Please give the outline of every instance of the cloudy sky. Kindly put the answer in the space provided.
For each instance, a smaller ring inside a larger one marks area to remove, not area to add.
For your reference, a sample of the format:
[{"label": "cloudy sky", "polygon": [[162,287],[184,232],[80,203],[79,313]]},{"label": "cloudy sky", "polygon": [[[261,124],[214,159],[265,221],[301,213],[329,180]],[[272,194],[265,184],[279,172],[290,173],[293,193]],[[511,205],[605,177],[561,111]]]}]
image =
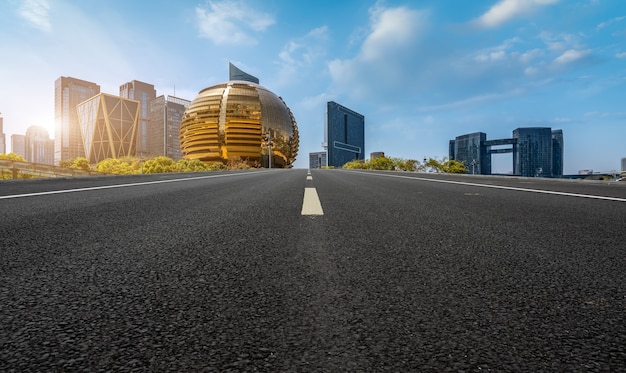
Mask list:
[{"label": "cloudy sky", "polygon": [[[193,99],[201,89],[228,80],[228,61],[260,79],[260,83],[282,97],[295,115],[301,134],[300,153],[295,167],[308,168],[308,153],[322,150],[325,103],[331,99],[366,116],[366,153],[383,150],[388,156],[418,159],[447,156],[449,140],[461,134],[484,131],[488,139],[509,138],[516,127],[542,126],[563,129],[565,146],[565,173],[576,173],[581,169],[604,171],[619,169],[621,157],[626,157],[626,3],[622,0],[298,0],[155,0],[151,1],[5,0],[0,1],[0,109],[9,145],[11,134],[24,134],[29,125],[44,125],[54,138],[54,80],[63,75],[96,82],[104,93],[119,94],[119,85],[135,79],[156,85],[157,93]],[[494,155],[493,172],[511,172],[511,154]]]}]

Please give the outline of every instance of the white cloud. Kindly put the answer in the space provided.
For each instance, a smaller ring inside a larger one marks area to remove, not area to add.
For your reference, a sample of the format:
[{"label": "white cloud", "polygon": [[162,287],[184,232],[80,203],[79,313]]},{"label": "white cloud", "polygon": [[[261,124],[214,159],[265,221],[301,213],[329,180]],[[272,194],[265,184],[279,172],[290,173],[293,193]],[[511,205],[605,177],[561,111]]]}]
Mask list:
[{"label": "white cloud", "polygon": [[554,60],[555,63],[560,64],[569,64],[579,60],[590,55],[591,51],[589,50],[577,50],[571,49],[566,51]]},{"label": "white cloud", "polygon": [[50,6],[47,0],[23,0],[21,5],[18,10],[19,16],[31,23],[34,27],[46,32],[52,31],[52,26],[49,17]]},{"label": "white cloud", "polygon": [[621,17],[616,17],[608,21],[602,22],[596,26],[597,30],[603,29],[604,28],[614,23],[620,22],[626,19],[626,16],[619,16]]},{"label": "white cloud", "polygon": [[621,52],[623,53],[616,53],[616,58],[622,59],[626,58],[626,52]]},{"label": "white cloud", "polygon": [[196,6],[196,18],[201,37],[207,38],[217,45],[224,45],[228,44],[241,45],[256,45],[257,41],[254,34],[263,31],[275,23],[273,16],[255,10],[238,1],[209,1],[206,7],[200,6]]},{"label": "white cloud", "polygon": [[501,0],[475,21],[479,26],[490,28],[497,27],[512,19],[529,14],[535,11],[539,8],[556,3],[559,0]]}]

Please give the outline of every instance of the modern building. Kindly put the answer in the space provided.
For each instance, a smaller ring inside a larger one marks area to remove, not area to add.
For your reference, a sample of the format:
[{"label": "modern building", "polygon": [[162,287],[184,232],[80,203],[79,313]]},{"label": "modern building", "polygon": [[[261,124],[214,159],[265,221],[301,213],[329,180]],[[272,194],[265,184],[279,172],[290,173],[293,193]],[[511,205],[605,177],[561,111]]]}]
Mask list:
[{"label": "modern building", "polygon": [[24,139],[25,158],[28,162],[52,165],[54,164],[54,140],[50,138],[48,131],[44,127],[38,126],[30,126],[27,130]]},{"label": "modern building", "polygon": [[77,105],[77,110],[86,157],[92,165],[108,158],[135,157],[136,153],[138,126],[140,115],[140,102],[104,93],[100,93]]},{"label": "modern building", "polygon": [[377,159],[375,158],[380,158],[385,156],[384,152],[374,152],[370,153],[370,160]]},{"label": "modern building", "polygon": [[545,127],[531,127],[514,129],[512,138],[504,139],[487,140],[485,133],[480,132],[459,136],[449,142],[449,158],[464,163],[468,173],[491,175],[491,158],[492,154],[513,153],[513,174],[530,177],[561,177],[563,173],[563,165],[564,143],[562,130],[555,130]]},{"label": "modern building", "polygon": [[57,164],[64,160],[70,160],[80,157],[85,157],[85,153],[77,111],[77,105],[82,102],[100,93],[100,86],[95,83],[74,78],[68,77],[60,77],[55,82],[55,137],[54,162]]},{"label": "modern building", "polygon": [[486,133],[481,132],[477,132],[456,137],[455,140],[451,140],[449,144],[449,158],[464,163],[469,173],[487,175],[491,174],[491,156],[488,150],[490,150],[483,144],[486,140]]},{"label": "modern building", "polygon": [[327,109],[325,119],[325,139],[324,146],[328,155],[328,166],[341,167],[348,162],[355,160],[364,160],[365,152],[364,146],[365,118],[363,115],[356,112],[335,102],[331,101],[327,103]]},{"label": "modern building", "polygon": [[150,101],[150,110],[149,125],[146,134],[146,148],[140,155],[143,157],[148,157],[165,156],[175,160],[182,159],[182,154],[180,148],[180,142],[179,138],[181,121],[185,111],[191,102],[187,100],[169,95],[166,97],[162,95]]},{"label": "modern building", "polygon": [[3,119],[0,115],[0,154],[6,154],[6,135],[3,131]]},{"label": "modern building", "polygon": [[151,107],[150,107],[152,100],[156,98],[156,91],[154,85],[135,80],[125,83],[120,86],[120,97],[128,99],[135,100],[140,102],[140,112],[139,125],[137,139],[137,154],[141,156],[145,155],[148,151],[149,124],[151,113]]},{"label": "modern building", "polygon": [[14,134],[12,135],[11,136],[11,152],[22,157],[22,158],[26,159],[25,135]]},{"label": "modern building", "polygon": [[622,157],[624,158],[621,158],[621,170],[622,172],[626,171],[626,157]]},{"label": "modern building", "polygon": [[318,169],[327,166],[327,153],[325,152],[311,152],[313,153],[309,153],[309,169]]},{"label": "modern building", "polygon": [[545,127],[532,127],[530,128],[518,128],[513,131],[513,138],[517,140],[513,154],[513,173],[517,175],[532,177],[553,177],[552,168],[554,162],[553,158],[552,145],[552,129]]},{"label": "modern building", "polygon": [[259,165],[265,167],[291,167],[297,155],[299,144],[299,135],[296,121],[291,111],[280,97],[257,83],[258,79],[231,67],[229,81],[209,87],[201,91],[185,110],[180,127],[180,147],[184,159],[198,159],[207,163],[241,160],[253,165]]}]

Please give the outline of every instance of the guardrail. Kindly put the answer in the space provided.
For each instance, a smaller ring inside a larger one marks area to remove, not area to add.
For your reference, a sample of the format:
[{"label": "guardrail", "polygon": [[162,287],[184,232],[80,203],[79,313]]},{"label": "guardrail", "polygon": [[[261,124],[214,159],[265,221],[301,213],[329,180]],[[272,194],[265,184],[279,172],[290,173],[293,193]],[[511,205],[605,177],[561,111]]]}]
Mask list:
[{"label": "guardrail", "polygon": [[16,161],[4,160],[0,160],[0,179],[40,178],[71,177],[90,176],[105,175],[102,173],[92,171],[73,169],[63,167],[44,164]]}]

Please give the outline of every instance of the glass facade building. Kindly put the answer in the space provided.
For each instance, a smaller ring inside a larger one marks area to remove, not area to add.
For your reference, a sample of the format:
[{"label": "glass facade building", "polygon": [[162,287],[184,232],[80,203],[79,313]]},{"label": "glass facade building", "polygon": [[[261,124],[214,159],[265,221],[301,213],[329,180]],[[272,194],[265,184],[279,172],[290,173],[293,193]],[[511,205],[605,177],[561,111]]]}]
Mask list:
[{"label": "glass facade building", "polygon": [[141,155],[149,157],[164,156],[168,157],[174,160],[178,160],[182,158],[179,136],[182,118],[186,109],[189,105],[190,101],[168,95],[167,97],[162,95],[151,100],[149,123],[146,142],[147,147]]},{"label": "glass facade building", "polygon": [[48,131],[44,128],[40,126],[30,126],[27,130],[24,139],[25,159],[29,162],[53,165],[54,163],[54,140],[50,139]]},{"label": "glass facade building", "polygon": [[80,157],[85,157],[85,151],[77,111],[77,105],[82,102],[100,93],[100,86],[95,83],[69,77],[60,77],[55,82],[55,113],[54,160],[55,164],[59,164],[62,160],[70,160]]},{"label": "glass facade building", "polygon": [[179,135],[181,151],[184,159],[198,159],[206,163],[221,162],[225,163],[231,160],[241,160],[253,165],[269,167],[271,158],[271,167],[291,167],[297,155],[299,144],[299,135],[296,121],[292,113],[283,100],[267,89],[254,82],[242,80],[233,80],[203,89],[186,109],[182,118]]},{"label": "glass facade building", "polygon": [[513,131],[513,138],[517,140],[517,144],[514,145],[513,160],[513,172],[517,175],[531,177],[552,177],[553,158],[552,145],[552,129],[544,127],[531,127],[529,128],[518,128]]},{"label": "glass facade building", "polygon": [[101,93],[77,105],[77,110],[86,157],[92,165],[108,158],[135,157],[136,153],[138,126],[140,115],[140,102],[102,93]]},{"label": "glass facade building", "polygon": [[552,158],[553,162],[552,167],[552,176],[557,177],[563,176],[563,164],[564,154],[563,131],[559,129],[552,131]]},{"label": "glass facade building", "polygon": [[129,82],[125,83],[120,86],[120,97],[128,99],[135,100],[140,102],[140,111],[139,126],[137,138],[137,153],[140,157],[148,155],[148,140],[150,128],[149,127],[149,123],[151,112],[151,101],[156,98],[156,91],[153,85],[139,81],[134,80]]},{"label": "glass facade building", "polygon": [[489,153],[489,149],[484,144],[486,140],[486,133],[481,132],[477,132],[456,137],[455,140],[450,141],[450,156],[449,158],[465,164],[468,173],[487,175],[491,174],[491,157]]},{"label": "glass facade building", "polygon": [[365,120],[364,116],[354,111],[335,102],[331,101],[327,103],[327,109],[325,119],[325,145],[327,152],[328,162],[328,166],[340,167],[349,162],[355,160],[364,160],[365,154],[364,144],[365,130],[364,124]]},{"label": "glass facade building", "polygon": [[327,153],[325,152],[311,152],[313,153],[309,153],[309,169],[318,169],[327,166]]},{"label": "glass facade building", "polygon": [[6,144],[6,135],[3,131],[3,119],[4,118],[0,117],[0,154],[4,154],[7,153]]}]

